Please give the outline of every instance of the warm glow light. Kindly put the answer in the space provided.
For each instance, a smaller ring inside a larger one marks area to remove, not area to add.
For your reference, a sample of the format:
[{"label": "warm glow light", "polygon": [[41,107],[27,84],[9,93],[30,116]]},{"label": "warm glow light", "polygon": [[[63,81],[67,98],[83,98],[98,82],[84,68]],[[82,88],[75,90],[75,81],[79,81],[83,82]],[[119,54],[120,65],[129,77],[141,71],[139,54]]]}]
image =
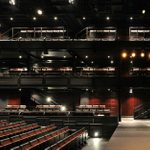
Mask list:
[{"label": "warm glow light", "polygon": [[34,22],[36,20],[38,19],[35,17],[33,17]]},{"label": "warm glow light", "polygon": [[86,20],[86,17],[81,18],[84,20]]},{"label": "warm glow light", "polygon": [[22,59],[22,55],[21,56],[20,54],[19,59]]},{"label": "warm glow light", "polygon": [[99,132],[94,132],[94,137],[98,137],[99,136]]},{"label": "warm glow light", "polygon": [[51,97],[47,97],[46,101],[49,102],[53,101],[52,100],[52,98]]},{"label": "warm glow light", "polygon": [[130,17],[130,20],[133,20],[133,17]]},{"label": "warm glow light", "polygon": [[61,111],[66,111],[66,107],[65,106],[61,106],[60,110],[61,108]]},{"label": "warm glow light", "polygon": [[85,57],[87,60],[88,56],[88,55],[86,55]]},{"label": "warm glow light", "polygon": [[150,60],[150,53],[148,53],[148,57]]},{"label": "warm glow light", "polygon": [[110,17],[108,16],[107,15],[106,20],[110,20]]},{"label": "warm glow light", "polygon": [[123,57],[121,58],[126,58],[127,57],[127,53],[125,52],[123,52],[121,56]]},{"label": "warm glow light", "polygon": [[58,17],[56,16],[55,15],[54,20],[58,20]]},{"label": "warm glow light", "polygon": [[37,12],[38,15],[42,15],[43,13],[44,12],[40,9],[38,9]]},{"label": "warm glow light", "polygon": [[134,52],[132,52],[131,57],[134,58],[136,57],[136,53]]},{"label": "warm glow light", "polygon": [[16,0],[9,0],[9,4],[14,5],[16,5]]},{"label": "warm glow light", "polygon": [[140,54],[142,58],[145,57],[145,53],[143,52]]},{"label": "warm glow light", "polygon": [[142,10],[142,14],[145,14],[146,12],[146,10]]},{"label": "warm glow light", "polygon": [[10,20],[13,21],[15,19],[12,17],[10,17]]}]

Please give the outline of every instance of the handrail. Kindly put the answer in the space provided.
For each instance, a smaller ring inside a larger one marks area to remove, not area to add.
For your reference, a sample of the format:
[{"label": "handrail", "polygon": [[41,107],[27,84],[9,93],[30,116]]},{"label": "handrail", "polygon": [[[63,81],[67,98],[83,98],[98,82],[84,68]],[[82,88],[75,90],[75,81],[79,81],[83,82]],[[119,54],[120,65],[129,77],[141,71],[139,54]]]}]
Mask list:
[{"label": "handrail", "polygon": [[59,150],[65,146],[69,143],[71,142],[79,136],[86,131],[85,128],[81,128],[81,129],[70,135],[60,141],[53,145],[45,149],[46,150]]}]

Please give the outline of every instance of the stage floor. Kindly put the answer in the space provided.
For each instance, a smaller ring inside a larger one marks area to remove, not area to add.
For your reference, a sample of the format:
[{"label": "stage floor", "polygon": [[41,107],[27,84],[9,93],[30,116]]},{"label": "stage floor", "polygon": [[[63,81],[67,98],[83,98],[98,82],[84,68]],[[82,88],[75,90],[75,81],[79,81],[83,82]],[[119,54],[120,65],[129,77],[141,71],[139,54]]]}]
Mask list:
[{"label": "stage floor", "polygon": [[106,146],[105,150],[150,150],[150,120],[135,120],[132,118],[123,118],[121,123],[119,125]]}]

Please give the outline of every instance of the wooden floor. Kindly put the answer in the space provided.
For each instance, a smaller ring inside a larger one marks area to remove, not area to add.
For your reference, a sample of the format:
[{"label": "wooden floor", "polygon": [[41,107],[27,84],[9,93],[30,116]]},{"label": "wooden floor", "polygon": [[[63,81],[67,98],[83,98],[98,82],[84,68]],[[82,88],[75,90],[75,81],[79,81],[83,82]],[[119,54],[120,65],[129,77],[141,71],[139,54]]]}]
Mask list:
[{"label": "wooden floor", "polygon": [[150,120],[134,120],[131,118],[124,118],[114,133],[110,140],[106,146],[105,150],[150,150]]}]

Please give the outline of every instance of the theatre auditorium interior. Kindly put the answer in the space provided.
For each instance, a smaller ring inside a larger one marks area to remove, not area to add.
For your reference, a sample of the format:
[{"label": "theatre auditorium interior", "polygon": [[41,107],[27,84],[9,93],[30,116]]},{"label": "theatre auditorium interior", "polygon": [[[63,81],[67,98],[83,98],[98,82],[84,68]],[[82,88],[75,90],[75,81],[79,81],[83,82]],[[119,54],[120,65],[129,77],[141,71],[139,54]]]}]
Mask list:
[{"label": "theatre auditorium interior", "polygon": [[0,149],[5,150],[109,150],[150,150],[150,46],[150,0],[0,0]]}]

